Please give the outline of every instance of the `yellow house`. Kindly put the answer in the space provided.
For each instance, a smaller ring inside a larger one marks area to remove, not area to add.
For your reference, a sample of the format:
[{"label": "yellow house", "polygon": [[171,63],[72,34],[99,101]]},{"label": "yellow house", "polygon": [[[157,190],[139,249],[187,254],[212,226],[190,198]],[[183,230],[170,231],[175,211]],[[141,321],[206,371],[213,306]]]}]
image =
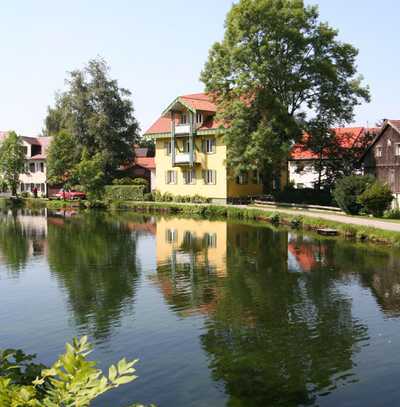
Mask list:
[{"label": "yellow house", "polygon": [[227,150],[223,137],[223,127],[215,120],[216,107],[207,94],[201,93],[177,97],[165,110],[160,117],[147,131],[145,135],[156,139],[156,189],[162,193],[170,193],[174,195],[200,195],[222,203],[244,197],[261,195],[263,190],[261,178],[258,172],[244,173],[237,177],[229,177],[226,166]]}]

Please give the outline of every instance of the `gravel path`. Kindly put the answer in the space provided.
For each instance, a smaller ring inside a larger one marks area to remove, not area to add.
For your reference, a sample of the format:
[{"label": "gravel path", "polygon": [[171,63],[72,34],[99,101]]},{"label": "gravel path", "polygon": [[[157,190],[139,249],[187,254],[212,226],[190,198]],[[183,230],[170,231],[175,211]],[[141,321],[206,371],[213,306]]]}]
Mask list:
[{"label": "gravel path", "polygon": [[[390,231],[400,232],[400,223],[393,222],[387,221],[383,221],[375,219],[354,217],[350,216],[313,210],[295,209],[289,209],[278,207],[270,206],[272,207],[263,207],[257,206],[257,209],[261,209],[267,211],[273,211],[285,213],[293,215],[302,215],[314,218],[329,220],[342,223],[364,226],[377,228]],[[247,207],[243,205],[244,208]]]}]

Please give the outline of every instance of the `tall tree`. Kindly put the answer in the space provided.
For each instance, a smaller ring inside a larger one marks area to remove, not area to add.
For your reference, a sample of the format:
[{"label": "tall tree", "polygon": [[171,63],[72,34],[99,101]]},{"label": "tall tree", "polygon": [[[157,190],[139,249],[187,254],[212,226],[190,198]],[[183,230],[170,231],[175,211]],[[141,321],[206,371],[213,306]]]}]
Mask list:
[{"label": "tall tree", "polygon": [[[55,106],[48,109],[48,114],[45,121],[45,132],[49,135],[56,135],[63,130],[71,135],[74,141],[77,152],[75,156],[80,157],[83,149],[86,148],[90,157],[100,152],[104,154],[106,164],[105,173],[106,177],[111,177],[117,168],[133,158],[134,151],[133,146],[138,139],[139,125],[134,116],[134,110],[130,98],[131,94],[129,90],[118,87],[118,81],[109,78],[109,67],[103,59],[98,58],[89,61],[88,65],[82,70],[76,70],[70,73],[66,81],[67,90],[57,95]],[[65,158],[63,154],[58,157],[54,151],[54,156],[61,160]]]},{"label": "tall tree", "polygon": [[25,158],[25,152],[21,138],[13,131],[11,131],[2,143],[0,147],[0,170],[3,174],[3,176],[13,196],[17,196],[17,189],[19,182],[19,175],[24,172]]},{"label": "tall tree", "polygon": [[225,138],[228,149],[228,164],[234,174],[249,170],[272,167],[286,158],[291,145],[301,137],[308,121],[329,117],[330,125],[352,121],[354,106],[369,98],[369,90],[361,85],[361,77],[357,77],[355,62],[358,52],[352,45],[337,40],[337,32],[327,24],[318,21],[318,9],[314,6],[305,6],[303,0],[240,0],[228,13],[225,25],[225,34],[223,40],[214,44],[201,75],[207,91],[213,96],[219,109],[219,118],[226,124]]}]

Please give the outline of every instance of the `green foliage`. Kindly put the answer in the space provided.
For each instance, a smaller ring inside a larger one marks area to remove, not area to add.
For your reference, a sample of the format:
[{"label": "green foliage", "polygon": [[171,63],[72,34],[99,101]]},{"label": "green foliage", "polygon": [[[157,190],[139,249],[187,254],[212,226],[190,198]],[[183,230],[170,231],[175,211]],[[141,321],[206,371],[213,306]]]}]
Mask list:
[{"label": "green foliage", "polygon": [[40,407],[81,406],[89,406],[94,399],[107,392],[120,386],[131,382],[136,379],[134,366],[138,360],[130,361],[120,360],[117,365],[111,365],[106,376],[96,367],[96,362],[87,360],[87,356],[92,352],[92,347],[87,341],[87,337],[83,337],[79,340],[74,339],[72,344],[67,343],[65,352],[50,368],[46,369],[41,365],[36,365],[31,362],[35,355],[25,355],[22,351],[7,350],[0,353],[0,404],[4,406],[21,407],[25,406]]},{"label": "green foliage", "polygon": [[106,186],[105,191],[106,199],[113,201],[114,200],[119,201],[117,200],[124,201],[144,201],[144,195],[146,187],[142,185],[113,185],[111,186]]},{"label": "green foliage", "polygon": [[305,188],[299,189],[289,186],[281,191],[277,191],[272,194],[276,202],[295,203],[300,204],[319,205],[326,206],[330,206],[334,205],[333,199],[331,193],[327,190],[317,190],[310,188]]},{"label": "green foliage", "polygon": [[52,141],[49,146],[48,150],[47,167],[47,173],[50,185],[64,184],[67,180],[70,183],[75,182],[74,177],[74,172],[75,166],[79,163],[81,156],[80,150],[77,146],[75,138],[67,130],[60,130],[59,132],[54,134]]},{"label": "green foliage", "polygon": [[383,217],[387,219],[400,219],[400,209],[391,209],[393,210],[388,210],[384,212]]},{"label": "green foliage", "polygon": [[352,121],[354,107],[369,98],[369,90],[361,86],[361,78],[357,77],[356,58],[358,51],[351,45],[338,40],[336,30],[318,21],[318,10],[316,6],[305,6],[302,0],[241,0],[233,5],[226,18],[224,39],[213,45],[201,76],[207,91],[212,95],[218,106],[218,118],[228,125],[223,134],[227,145],[227,162],[234,176],[245,170],[261,170],[264,174],[268,168],[277,173],[281,172],[278,164],[285,161],[290,147],[314,121],[335,124]]},{"label": "green foliage", "polygon": [[374,182],[374,178],[370,176],[347,176],[339,180],[336,184],[333,194],[335,200],[341,209],[347,213],[355,215],[360,213],[362,206],[358,201],[358,196],[362,194],[366,188]]},{"label": "green foliage", "polygon": [[[107,179],[111,179],[120,166],[132,160],[134,152],[132,146],[138,141],[139,126],[134,116],[134,110],[130,99],[131,93],[126,89],[118,87],[118,81],[109,78],[109,67],[103,59],[99,58],[89,61],[84,69],[70,72],[65,91],[57,95],[54,107],[48,109],[48,114],[45,121],[45,130],[48,135],[55,136],[56,147],[50,149],[50,173],[54,181],[73,174],[72,167],[79,162],[84,147],[91,158],[100,153],[105,157],[105,163],[104,174]],[[65,164],[64,170],[61,162]]]},{"label": "green foliage", "polygon": [[92,157],[90,157],[86,147],[82,153],[81,161],[76,166],[74,170],[75,178],[78,179],[80,184],[85,192],[87,193],[89,200],[95,200],[100,198],[104,189],[105,175],[104,171],[105,165],[105,156],[101,153],[97,153]]},{"label": "green foliage", "polygon": [[376,217],[381,217],[385,211],[389,208],[393,198],[392,192],[388,186],[377,181],[370,185],[358,196],[357,201],[360,205],[361,204],[366,211]]},{"label": "green foliage", "polygon": [[19,175],[24,172],[25,158],[25,154],[21,138],[14,132],[12,130],[1,144],[0,149],[0,171],[3,175],[3,179],[7,184],[13,196],[17,196],[17,188],[19,184]]},{"label": "green foliage", "polygon": [[139,177],[133,179],[133,185],[142,185],[147,187],[147,188],[149,187],[149,183],[146,179]]},{"label": "green foliage", "polygon": [[133,183],[133,178],[125,177],[121,178],[115,178],[112,182],[113,185],[132,185]]},{"label": "green foliage", "polygon": [[210,198],[203,197],[197,194],[193,195],[174,195],[170,193],[166,192],[163,195],[161,192],[157,191],[153,191],[152,194],[153,201],[158,202],[166,202],[189,203],[208,203],[211,201]]},{"label": "green foliage", "polygon": [[296,217],[294,217],[294,218],[290,220],[290,226],[294,229],[300,229],[302,227],[303,223],[303,218],[300,216]]}]

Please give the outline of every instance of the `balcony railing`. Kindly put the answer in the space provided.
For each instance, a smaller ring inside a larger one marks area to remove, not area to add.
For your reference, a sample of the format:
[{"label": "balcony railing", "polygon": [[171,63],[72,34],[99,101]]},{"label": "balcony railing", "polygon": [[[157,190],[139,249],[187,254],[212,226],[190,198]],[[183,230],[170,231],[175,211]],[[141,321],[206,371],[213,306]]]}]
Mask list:
[{"label": "balcony railing", "polygon": [[190,162],[190,153],[180,153],[175,156],[175,164],[178,165],[185,164],[189,164]]},{"label": "balcony railing", "polygon": [[190,132],[190,125],[188,124],[180,124],[175,126],[175,133],[176,135],[183,134],[189,134]]}]

